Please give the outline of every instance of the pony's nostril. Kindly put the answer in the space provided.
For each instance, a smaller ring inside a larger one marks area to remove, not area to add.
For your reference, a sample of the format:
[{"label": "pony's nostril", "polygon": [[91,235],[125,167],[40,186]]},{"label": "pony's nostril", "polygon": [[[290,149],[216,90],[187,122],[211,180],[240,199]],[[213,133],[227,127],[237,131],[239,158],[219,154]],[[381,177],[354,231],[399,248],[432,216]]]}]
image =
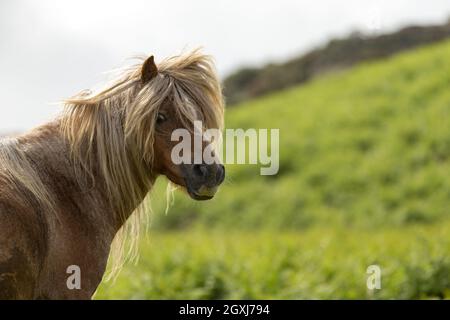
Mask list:
[{"label": "pony's nostril", "polygon": [[225,175],[225,167],[223,165],[219,165],[219,167],[216,174],[216,179],[218,184],[220,184],[224,181]]},{"label": "pony's nostril", "polygon": [[206,165],[201,164],[197,164],[193,166],[193,170],[195,175],[200,177],[205,178],[207,176],[208,170],[206,166]]},{"label": "pony's nostril", "polygon": [[225,169],[223,165],[219,165],[217,166],[213,165],[201,164],[197,164],[193,165],[193,174],[197,177],[202,179],[206,182],[216,184],[220,184],[224,181],[225,175]]}]

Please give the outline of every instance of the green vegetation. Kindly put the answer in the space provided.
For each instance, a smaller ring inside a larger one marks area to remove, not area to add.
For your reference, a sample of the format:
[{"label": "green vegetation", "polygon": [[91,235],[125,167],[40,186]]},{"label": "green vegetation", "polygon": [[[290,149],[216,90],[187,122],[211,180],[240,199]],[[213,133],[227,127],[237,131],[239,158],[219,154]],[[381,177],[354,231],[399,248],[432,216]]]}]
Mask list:
[{"label": "green vegetation", "polygon": [[[115,283],[105,283],[95,298],[102,299],[273,299],[402,298],[450,298],[450,259],[446,258],[450,248],[450,223],[443,226],[433,227],[409,227],[401,231],[393,229],[380,232],[366,232],[328,227],[309,230],[305,233],[251,232],[247,233],[196,231],[177,232],[164,234],[158,233],[151,235],[141,248],[144,253],[138,265],[125,268]],[[379,265],[382,271],[381,290],[369,291],[366,286],[367,267],[373,264]]]},{"label": "green vegetation", "polygon": [[[280,173],[276,176],[259,176],[259,166],[243,165],[228,166],[228,179],[214,201],[198,203],[179,192],[167,216],[163,214],[165,206],[164,185],[160,182],[154,195],[154,211],[151,244],[143,244],[140,265],[126,267],[115,285],[103,284],[97,298],[412,298],[449,297],[450,283],[450,211],[450,42],[444,42],[375,63],[363,64],[349,71],[326,76],[305,85],[248,102],[230,110],[227,115],[227,128],[280,128]],[[369,264],[379,264],[383,271],[382,289],[373,294],[368,293],[365,284],[365,270]]]}]

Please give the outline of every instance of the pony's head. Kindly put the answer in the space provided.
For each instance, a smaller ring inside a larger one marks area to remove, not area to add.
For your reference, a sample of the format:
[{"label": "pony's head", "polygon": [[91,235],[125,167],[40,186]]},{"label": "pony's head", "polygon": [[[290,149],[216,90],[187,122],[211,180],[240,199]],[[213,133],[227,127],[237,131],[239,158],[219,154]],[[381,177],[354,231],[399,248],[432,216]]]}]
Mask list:
[{"label": "pony's head", "polygon": [[[224,179],[225,173],[224,166],[216,159],[211,163],[207,162],[201,157],[201,162],[195,162],[195,152],[202,154],[204,150],[214,141],[206,140],[202,134],[203,129],[221,129],[223,118],[223,105],[220,86],[209,58],[196,53],[181,59],[177,57],[169,59],[156,66],[152,55],[142,64],[141,75],[142,88],[137,97],[137,101],[149,99],[149,103],[136,104],[129,111],[126,124],[127,134],[134,142],[138,152],[150,156],[145,160],[152,166],[152,170],[157,174],[165,175],[171,182],[184,188],[194,200],[204,200],[211,199]],[[173,139],[172,133],[180,129],[189,134],[187,144],[190,148],[182,150],[190,154],[182,156],[189,161],[181,163],[173,160],[173,149],[180,143],[177,139]],[[195,141],[199,136],[201,143],[200,150],[195,150]],[[195,129],[194,123],[202,123],[204,127]],[[148,116],[142,116],[146,111],[150,111]],[[150,138],[150,142],[145,141]]]},{"label": "pony's head", "polygon": [[[143,62],[124,71],[119,79],[102,91],[96,93],[84,92],[66,101],[66,110],[63,116],[63,131],[70,144],[72,152],[81,169],[89,174],[99,171],[103,178],[110,198],[118,202],[119,211],[128,212],[130,204],[140,203],[158,175],[164,175],[174,183],[185,188],[191,197],[197,200],[211,199],[224,178],[224,168],[217,160],[210,164],[196,162],[176,164],[171,157],[173,148],[179,141],[172,141],[172,132],[177,129],[185,129],[194,136],[196,131],[193,124],[200,120],[204,129],[222,129],[223,123],[224,107],[220,84],[211,57],[196,51],[166,59],[156,65],[153,56],[143,60]],[[211,142],[201,139],[202,150]],[[195,146],[192,142],[192,148],[188,157],[193,159]]]}]

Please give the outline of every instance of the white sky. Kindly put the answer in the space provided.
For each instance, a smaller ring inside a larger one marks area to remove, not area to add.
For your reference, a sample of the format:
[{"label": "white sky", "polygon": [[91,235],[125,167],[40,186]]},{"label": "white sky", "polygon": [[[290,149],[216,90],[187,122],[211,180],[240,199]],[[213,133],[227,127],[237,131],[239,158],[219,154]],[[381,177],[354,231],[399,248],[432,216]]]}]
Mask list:
[{"label": "white sky", "polygon": [[442,23],[450,17],[450,1],[446,0],[344,0],[340,1],[328,0],[305,1],[301,0],[155,0],[151,1],[137,0],[118,1],[110,0],[0,0],[0,132],[24,130],[50,119],[61,109],[51,103],[94,85],[105,78],[102,73],[125,63],[127,58],[140,54],[154,54],[157,60],[185,49],[203,46],[204,51],[215,56],[220,74],[224,76],[241,66],[257,66],[270,61],[282,61],[323,43],[331,37],[345,35],[356,29],[368,33],[383,33],[411,23],[421,24]]}]

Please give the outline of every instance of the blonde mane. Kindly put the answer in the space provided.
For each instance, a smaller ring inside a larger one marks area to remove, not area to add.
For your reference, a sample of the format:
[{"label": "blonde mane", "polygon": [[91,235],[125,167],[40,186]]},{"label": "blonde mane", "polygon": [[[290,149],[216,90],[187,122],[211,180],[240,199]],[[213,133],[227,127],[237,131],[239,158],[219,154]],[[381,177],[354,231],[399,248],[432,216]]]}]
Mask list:
[{"label": "blonde mane", "polygon": [[133,213],[118,233],[114,241],[111,253],[113,275],[120,269],[125,260],[137,258],[137,246],[142,223],[150,209],[147,194],[153,183],[149,175],[154,157],[153,149],[156,115],[163,102],[169,99],[177,115],[182,121],[191,122],[201,115],[204,125],[209,128],[223,128],[224,107],[220,84],[211,57],[203,54],[198,50],[189,53],[169,58],[158,64],[158,76],[147,83],[142,83],[141,78],[142,63],[126,69],[112,85],[96,93],[83,92],[65,101],[65,109],[61,119],[62,123],[62,131],[69,143],[80,181],[93,179],[93,171],[97,168],[104,180],[108,198],[115,201],[120,221],[125,222],[131,209]]}]

